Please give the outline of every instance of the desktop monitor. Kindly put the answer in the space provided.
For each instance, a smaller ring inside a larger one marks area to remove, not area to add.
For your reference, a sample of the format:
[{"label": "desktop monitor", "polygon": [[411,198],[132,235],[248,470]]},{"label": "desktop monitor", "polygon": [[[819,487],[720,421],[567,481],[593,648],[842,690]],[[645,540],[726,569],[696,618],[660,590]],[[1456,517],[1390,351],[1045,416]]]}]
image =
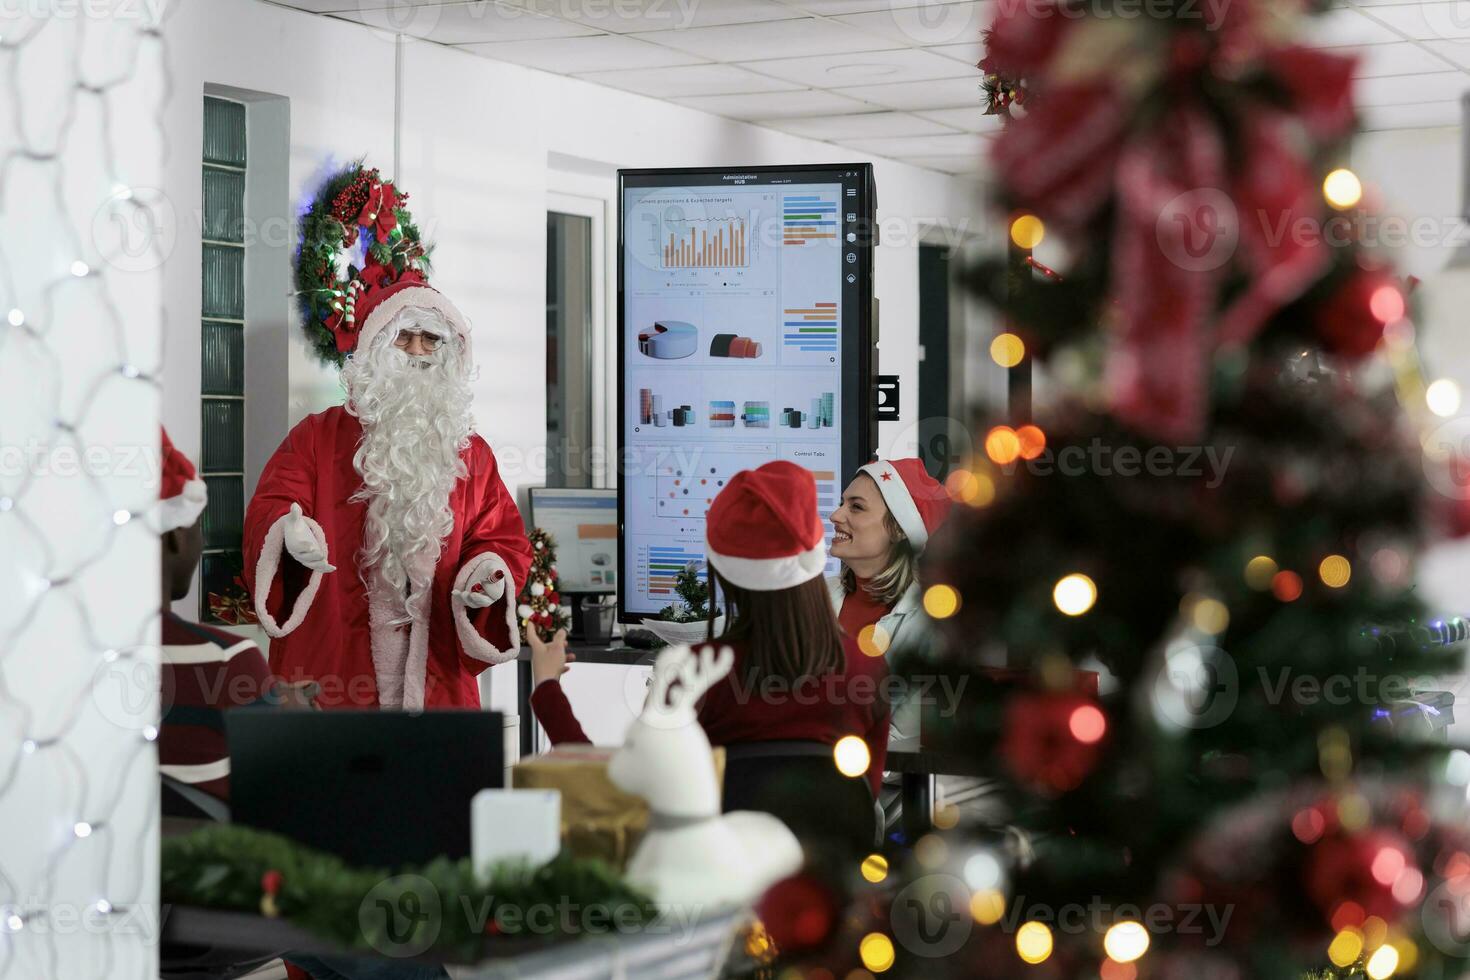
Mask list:
[{"label": "desktop monitor", "polygon": [[[676,576],[688,565],[705,566],[705,515],[710,503],[733,474],[780,458],[808,468],[816,484],[818,514],[824,519],[836,508],[844,481],[873,456],[873,235],[876,195],[871,164],[840,164],[620,171],[618,278],[618,456],[621,495],[618,519],[619,618],[625,623],[640,621],[676,601]],[[826,573],[835,575],[839,562],[831,558]]]},{"label": "desktop monitor", "polygon": [[536,487],[530,490],[530,523],[548,532],[556,541],[557,559],[556,565],[562,593],[571,594],[615,593],[618,581],[617,556],[617,497],[614,489],[573,489]]},{"label": "desktop monitor", "polygon": [[231,763],[232,822],[283,835],[361,867],[390,867],[425,863],[438,857],[461,858],[471,854],[471,802],[479,791],[504,785],[503,718],[499,713],[474,710],[436,710],[423,713],[381,710],[284,711],[264,707],[244,707],[224,713]]}]

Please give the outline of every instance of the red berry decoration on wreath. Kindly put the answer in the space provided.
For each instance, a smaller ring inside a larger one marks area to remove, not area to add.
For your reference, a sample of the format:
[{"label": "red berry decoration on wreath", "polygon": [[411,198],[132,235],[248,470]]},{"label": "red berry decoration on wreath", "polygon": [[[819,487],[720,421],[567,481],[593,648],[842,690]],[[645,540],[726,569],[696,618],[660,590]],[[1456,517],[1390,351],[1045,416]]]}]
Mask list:
[{"label": "red berry decoration on wreath", "polygon": [[360,161],[331,176],[321,188],[302,216],[296,270],[296,288],[308,337],[315,352],[324,361],[339,367],[357,344],[359,327],[358,305],[378,291],[402,283],[428,284],[429,252],[405,204],[409,195],[381,177],[377,168],[365,168]]},{"label": "red berry decoration on wreath", "polygon": [[283,882],[283,877],[280,871],[272,869],[262,875],[261,885],[262,895],[260,905],[262,915],[268,918],[277,918],[280,914],[280,909],[277,901]]}]

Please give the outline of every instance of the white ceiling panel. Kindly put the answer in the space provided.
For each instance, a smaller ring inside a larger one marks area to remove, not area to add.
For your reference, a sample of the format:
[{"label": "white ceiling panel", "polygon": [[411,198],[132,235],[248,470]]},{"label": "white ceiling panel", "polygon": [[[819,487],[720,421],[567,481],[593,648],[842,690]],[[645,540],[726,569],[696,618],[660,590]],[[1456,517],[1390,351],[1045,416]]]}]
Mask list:
[{"label": "white ceiling panel", "polygon": [[1368,107],[1361,112],[1363,128],[1367,130],[1387,130],[1461,125],[1462,111],[1460,101],[1448,101],[1426,102],[1415,105]]},{"label": "white ceiling panel", "polygon": [[727,62],[741,62],[799,56],[809,56],[895,48],[899,43],[877,38],[843,25],[816,18],[800,19],[663,32],[643,36],[676,49]]},{"label": "white ceiling panel", "polygon": [[1365,45],[1394,42],[1403,39],[1387,27],[1370,19],[1354,9],[1344,8],[1326,11],[1322,16],[1305,18],[1304,41],[1315,46],[1332,46]]},{"label": "white ceiling panel", "polygon": [[659,98],[670,99],[689,96],[773,92],[801,88],[795,84],[755,74],[731,65],[709,64],[695,66],[595,72],[577,75],[585,80]]},{"label": "white ceiling panel", "polygon": [[1334,49],[1338,53],[1357,55],[1359,60],[1355,75],[1360,78],[1367,78],[1443,71],[1453,67],[1451,63],[1425,47],[1410,41]]},{"label": "white ceiling panel", "polygon": [[1422,45],[1443,61],[1444,65],[1436,66],[1434,70],[1442,70],[1445,65],[1462,69],[1470,70],[1470,47],[1461,41],[1420,41]]},{"label": "white ceiling panel", "polygon": [[955,130],[942,124],[907,113],[881,111],[833,116],[762,120],[761,124],[809,138],[832,141],[865,138],[918,136],[953,134]]},{"label": "white ceiling panel", "polygon": [[1445,71],[1436,73],[1358,79],[1355,86],[1356,100],[1359,107],[1374,106],[1408,105],[1420,102],[1454,100],[1470,88],[1470,76],[1458,71]]},{"label": "white ceiling panel", "polygon": [[562,74],[598,71],[697,64],[704,61],[696,56],[620,35],[604,34],[584,37],[513,41],[462,45],[462,49],[487,57]]},{"label": "white ceiling panel", "polygon": [[[544,5],[536,8],[597,30],[612,33],[668,31],[798,18],[806,16],[802,10],[771,0],[613,0],[539,0]],[[533,4],[538,0],[524,0]]]},{"label": "white ceiling panel", "polygon": [[839,16],[836,20],[852,27],[908,45],[926,46],[961,43],[972,40],[977,42],[993,15],[993,4],[973,2],[942,3],[925,3],[915,7],[889,8],[873,12]]},{"label": "white ceiling panel", "polygon": [[928,52],[952,59],[971,70],[978,70],[977,66],[984,54],[982,40],[978,37],[971,42],[967,43],[934,46],[924,48]]},{"label": "white ceiling panel", "polygon": [[788,4],[811,14],[829,16],[886,10],[895,8],[919,6],[934,0],[782,0]]},{"label": "white ceiling panel", "polygon": [[1381,5],[1359,15],[1379,23],[1406,37],[1422,40],[1453,40],[1470,38],[1470,3],[1465,0],[1452,0],[1452,2]]},{"label": "white ceiling panel", "polygon": [[846,53],[835,55],[748,62],[743,65],[753,71],[813,87],[834,87],[886,83],[890,84],[967,76],[975,77],[975,72],[964,65],[923,50],[903,48],[889,51]]},{"label": "white ceiling panel", "polygon": [[984,156],[964,155],[921,155],[903,158],[904,162],[924,168],[957,175],[968,175],[977,174],[984,169]]},{"label": "white ceiling panel", "polygon": [[1003,124],[1001,115],[987,115],[980,105],[968,107],[919,111],[917,114],[923,117],[966,132],[993,133],[999,130]]},{"label": "white ceiling panel", "polygon": [[964,107],[980,104],[983,98],[978,71],[974,76],[922,82],[852,86],[844,86],[834,89],[841,94],[864,100],[883,107],[910,111],[923,109]]},{"label": "white ceiling panel", "polygon": [[383,32],[403,33],[415,37],[446,44],[580,36],[597,33],[592,29],[521,8],[475,0],[464,3],[373,8],[341,12],[334,16],[364,24]]},{"label": "white ceiling panel", "polygon": [[954,133],[954,134],[908,137],[841,140],[842,145],[890,157],[902,157],[914,155],[956,155],[979,154],[986,143],[985,137],[976,134]]},{"label": "white ceiling panel", "polygon": [[673,100],[682,105],[718,115],[749,121],[760,119],[779,119],[870,110],[875,108],[867,103],[828,91],[816,89],[808,89],[777,93],[718,95],[677,98]]},{"label": "white ceiling panel", "polygon": [[[386,40],[399,33],[457,46],[470,53],[562,74],[832,143],[837,155],[878,154],[951,174],[983,171],[983,149],[1000,128],[1000,119],[983,115],[981,80],[975,64],[982,56],[981,32],[1005,0],[263,0],[369,24]],[[1307,44],[1358,54],[1357,89],[1364,125],[1370,129],[1460,125],[1460,96],[1470,89],[1470,0],[1332,0],[1332,11],[1307,21]]]}]

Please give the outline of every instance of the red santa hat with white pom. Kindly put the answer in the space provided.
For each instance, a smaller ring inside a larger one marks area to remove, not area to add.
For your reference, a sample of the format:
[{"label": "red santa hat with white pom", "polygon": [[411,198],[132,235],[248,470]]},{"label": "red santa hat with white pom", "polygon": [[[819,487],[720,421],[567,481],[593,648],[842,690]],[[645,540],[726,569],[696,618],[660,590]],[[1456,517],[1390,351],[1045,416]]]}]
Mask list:
[{"label": "red santa hat with white pom", "polygon": [[787,461],[773,461],[753,470],[739,471],[712,502],[705,519],[708,563],[725,579],[736,586],[755,591],[774,591],[798,586],[822,574],[826,561],[824,529],[818,511],[814,477],[807,469]]},{"label": "red santa hat with white pom", "polygon": [[909,541],[915,553],[923,550],[930,536],[943,522],[950,512],[952,501],[944,486],[931,476],[919,458],[902,458],[894,460],[872,462],[861,467],[859,472],[868,474],[876,483],[888,509]]},{"label": "red santa hat with white pom", "polygon": [[[380,286],[373,282],[363,283],[361,277],[352,281],[349,288],[349,298],[353,303],[347,324],[357,323],[356,339],[348,351],[368,348],[375,337],[400,313],[409,308],[430,309],[440,314],[455,332],[463,344],[464,355],[467,360],[471,358],[472,347],[469,343],[470,326],[458,308],[439,291],[419,280],[396,280]],[[374,269],[363,270],[370,276]]]},{"label": "red santa hat with white pom", "polygon": [[192,462],[174,446],[165,429],[161,431],[161,468],[160,499],[153,513],[153,525],[160,534],[180,528],[191,527],[198,519],[207,505],[207,488],[203,480],[199,478]]}]

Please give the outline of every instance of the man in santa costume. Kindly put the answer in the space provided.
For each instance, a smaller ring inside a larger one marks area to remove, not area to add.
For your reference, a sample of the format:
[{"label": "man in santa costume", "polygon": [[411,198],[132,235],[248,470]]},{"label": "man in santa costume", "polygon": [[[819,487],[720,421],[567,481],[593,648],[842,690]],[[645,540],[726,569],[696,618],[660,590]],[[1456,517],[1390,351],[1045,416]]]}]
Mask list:
[{"label": "man in santa costume", "polygon": [[470,326],[452,302],[422,281],[368,282],[357,290],[344,346],[351,352],[341,372],[348,403],[308,417],[295,426],[268,463],[245,515],[245,576],[260,623],[270,637],[270,666],[286,681],[316,680],[321,706],[378,706],[410,709],[479,705],[477,677],[487,666],[512,659],[520,647],[515,599],[528,571],[531,552],[518,511],[500,477],[492,449],[472,430]]}]

